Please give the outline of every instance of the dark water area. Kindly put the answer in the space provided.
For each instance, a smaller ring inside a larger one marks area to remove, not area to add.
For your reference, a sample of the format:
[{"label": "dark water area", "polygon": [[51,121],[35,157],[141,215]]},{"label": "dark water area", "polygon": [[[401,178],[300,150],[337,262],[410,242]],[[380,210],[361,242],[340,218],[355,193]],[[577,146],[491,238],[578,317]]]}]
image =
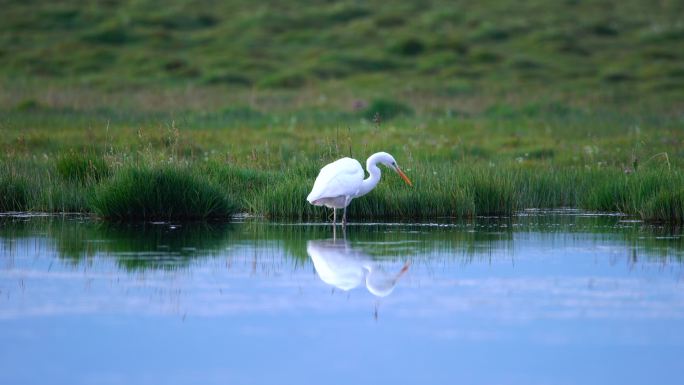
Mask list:
[{"label": "dark water area", "polygon": [[0,218],[0,384],[256,384],[294,383],[495,384],[681,384],[681,358],[684,353],[684,243],[681,230],[643,224],[617,216],[594,216],[572,211],[546,213],[531,211],[511,219],[482,218],[468,222],[423,224],[378,223],[350,224],[345,233],[322,224],[247,222],[227,224],[175,224],[113,225],[82,218]]}]

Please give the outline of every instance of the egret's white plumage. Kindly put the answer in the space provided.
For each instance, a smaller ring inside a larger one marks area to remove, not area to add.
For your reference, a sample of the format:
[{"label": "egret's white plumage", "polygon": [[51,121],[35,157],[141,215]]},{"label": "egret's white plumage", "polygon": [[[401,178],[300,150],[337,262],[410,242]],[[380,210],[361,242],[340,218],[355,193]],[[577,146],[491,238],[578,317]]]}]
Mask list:
[{"label": "egret's white plumage", "polygon": [[323,205],[333,208],[345,208],[348,203],[346,200],[357,196],[365,175],[361,164],[356,160],[351,158],[345,157],[329,164],[322,168],[307,199],[311,204],[318,205]]},{"label": "egret's white plumage", "polygon": [[400,169],[392,155],[384,152],[379,152],[370,156],[366,163],[366,168],[369,173],[369,177],[364,179],[365,174],[359,162],[351,158],[342,158],[323,167],[315,181],[312,189],[306,200],[311,204],[319,206],[325,206],[333,209],[333,225],[336,220],[336,209],[344,208],[343,223],[346,224],[346,207],[350,204],[351,200],[366,194],[372,190],[380,180],[381,172],[376,164],[381,163],[394,170],[411,186],[410,180]]}]

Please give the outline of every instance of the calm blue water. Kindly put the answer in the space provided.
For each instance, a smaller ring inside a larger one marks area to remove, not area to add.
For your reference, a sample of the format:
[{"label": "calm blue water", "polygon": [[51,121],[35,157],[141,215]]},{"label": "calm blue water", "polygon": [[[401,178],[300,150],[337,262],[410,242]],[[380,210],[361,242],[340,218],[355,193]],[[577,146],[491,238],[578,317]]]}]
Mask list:
[{"label": "calm blue water", "polygon": [[622,221],[620,217],[594,217],[579,215],[532,215],[505,221],[489,220],[443,225],[353,224],[333,241],[331,228],[314,224],[241,223],[229,225],[177,225],[115,226],[77,219],[3,219],[0,224],[0,384],[281,384],[285,383],[508,384],[681,384],[684,347],[684,242],[679,231]]}]

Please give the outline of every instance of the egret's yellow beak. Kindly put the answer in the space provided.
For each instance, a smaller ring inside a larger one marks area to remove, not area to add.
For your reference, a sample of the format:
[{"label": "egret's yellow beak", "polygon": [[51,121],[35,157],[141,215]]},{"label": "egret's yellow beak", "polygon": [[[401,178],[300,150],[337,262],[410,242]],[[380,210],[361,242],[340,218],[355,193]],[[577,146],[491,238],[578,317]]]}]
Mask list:
[{"label": "egret's yellow beak", "polygon": [[410,186],[412,186],[412,182],[410,180],[402,171],[398,166],[396,166],[396,170],[397,172],[404,181]]}]

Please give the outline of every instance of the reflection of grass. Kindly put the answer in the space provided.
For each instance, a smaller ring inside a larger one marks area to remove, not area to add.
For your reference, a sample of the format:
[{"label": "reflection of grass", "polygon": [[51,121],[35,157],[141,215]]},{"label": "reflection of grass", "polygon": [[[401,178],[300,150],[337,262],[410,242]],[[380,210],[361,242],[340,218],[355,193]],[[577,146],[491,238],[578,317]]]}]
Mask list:
[{"label": "reflection of grass", "polygon": [[120,266],[128,270],[165,269],[176,269],[188,265],[192,260],[202,257],[217,255],[223,246],[232,241],[232,226],[228,224],[199,222],[191,222],[180,225],[161,224],[157,225],[140,223],[136,224],[121,224],[55,219],[32,219],[31,221],[18,223],[5,223],[8,233],[0,233],[0,236],[15,238],[45,232],[54,242],[60,257],[75,263],[98,256],[115,258]]},{"label": "reflection of grass", "polygon": [[[306,250],[307,240],[332,239],[331,226],[252,222],[242,224],[200,223],[187,223],[182,225],[118,224],[55,218],[37,218],[17,221],[0,217],[0,244],[10,247],[28,237],[48,238],[60,257],[72,264],[91,264],[94,258],[112,259],[122,268],[129,271],[170,270],[186,267],[195,261],[224,255],[246,259],[254,257],[257,262],[279,261],[281,255],[293,260],[295,266],[307,265],[308,257]],[[538,233],[540,241],[554,237],[553,233],[561,232],[586,236],[591,239],[629,244],[633,253],[630,259],[642,258],[681,262],[684,255],[684,240],[681,229],[619,223],[616,217],[579,217],[564,215],[550,215],[499,219],[479,219],[451,224],[447,227],[411,225],[391,226],[381,225],[349,225],[346,236],[351,245],[374,257],[402,260],[413,259],[418,263],[436,252],[452,255],[456,259],[469,262],[477,258],[488,258],[515,247],[515,232]],[[340,228],[337,237],[343,236]]]},{"label": "reflection of grass", "polygon": [[[211,224],[203,223],[186,223],[182,225],[176,225],[172,228],[168,225],[114,225],[110,224],[98,226],[98,232],[102,238],[113,240],[104,244],[104,252],[116,257],[120,266],[128,270],[165,269],[175,269],[187,265],[194,259],[218,254],[221,247],[230,241],[229,231],[233,227],[223,224],[215,223]],[[143,253],[138,257],[134,253]]]}]

